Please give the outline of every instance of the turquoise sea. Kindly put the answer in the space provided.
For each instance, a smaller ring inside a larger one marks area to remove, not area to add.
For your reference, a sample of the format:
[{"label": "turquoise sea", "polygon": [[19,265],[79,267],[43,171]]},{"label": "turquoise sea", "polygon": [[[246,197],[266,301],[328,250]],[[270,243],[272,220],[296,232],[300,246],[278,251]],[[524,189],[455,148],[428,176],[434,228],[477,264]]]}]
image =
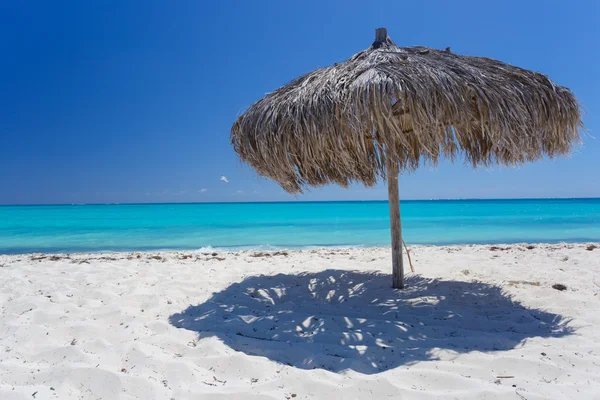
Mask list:
[{"label": "turquoise sea", "polygon": [[[0,206],[0,253],[117,251],[177,249],[195,250],[210,248],[238,249],[243,248],[265,249],[331,246],[372,246],[389,245],[388,203],[384,201],[349,202],[224,203],[166,204]],[[467,200],[401,201],[403,235],[407,244],[437,244],[600,241],[600,199],[513,199],[507,200]]]}]

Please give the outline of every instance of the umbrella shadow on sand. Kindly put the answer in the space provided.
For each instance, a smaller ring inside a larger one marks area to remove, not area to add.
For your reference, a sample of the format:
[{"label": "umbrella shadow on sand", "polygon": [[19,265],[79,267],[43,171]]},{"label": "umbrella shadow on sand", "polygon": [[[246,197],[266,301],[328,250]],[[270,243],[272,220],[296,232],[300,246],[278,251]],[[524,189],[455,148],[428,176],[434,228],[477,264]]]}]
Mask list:
[{"label": "umbrella shadow on sand", "polygon": [[448,359],[459,353],[505,351],[519,347],[529,338],[558,338],[574,333],[568,321],[559,315],[525,307],[497,286],[484,283],[430,279],[414,275],[407,278],[405,291],[390,289],[390,276],[386,274],[329,269],[318,273],[282,274],[267,276],[251,276],[216,293],[204,303],[170,316],[170,323],[176,327],[198,332],[200,338],[216,336],[232,349],[303,369],[321,368],[336,372],[350,369],[362,373],[371,374],[420,361]]}]

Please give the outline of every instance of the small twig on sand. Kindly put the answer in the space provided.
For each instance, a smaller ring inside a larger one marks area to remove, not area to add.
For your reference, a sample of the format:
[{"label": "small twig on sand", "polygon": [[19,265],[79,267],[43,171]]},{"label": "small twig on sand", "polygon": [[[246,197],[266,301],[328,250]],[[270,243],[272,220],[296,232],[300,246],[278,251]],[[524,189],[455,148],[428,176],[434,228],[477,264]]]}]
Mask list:
[{"label": "small twig on sand", "polygon": [[514,376],[502,375],[501,376],[497,376],[497,378],[502,379],[514,378]]},{"label": "small twig on sand", "polygon": [[410,253],[406,245],[406,244],[402,238],[402,244],[403,242],[406,251],[410,266],[411,270],[411,272],[415,272],[410,255]]}]

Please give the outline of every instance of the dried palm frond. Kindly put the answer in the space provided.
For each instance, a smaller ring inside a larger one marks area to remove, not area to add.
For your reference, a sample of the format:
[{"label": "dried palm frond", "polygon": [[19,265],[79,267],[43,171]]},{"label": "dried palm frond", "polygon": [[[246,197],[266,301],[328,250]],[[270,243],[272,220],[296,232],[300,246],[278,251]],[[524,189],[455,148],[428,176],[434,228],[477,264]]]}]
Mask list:
[{"label": "dried palm frond", "polygon": [[579,130],[582,125],[578,102],[570,90],[554,83],[544,75],[487,58],[456,55],[449,50],[438,50],[422,47],[397,47],[383,29],[379,29],[376,40],[370,47],[344,62],[306,74],[269,94],[251,106],[234,124],[231,131],[231,142],[238,155],[261,174],[278,182],[288,193],[301,192],[304,187],[335,183],[345,187],[352,182],[361,182],[368,186],[374,185],[379,177],[386,177],[386,162],[396,162],[401,172],[415,169],[422,163],[436,164],[442,155],[454,159],[461,155],[474,166],[497,164],[510,165],[566,154],[579,139]]}]

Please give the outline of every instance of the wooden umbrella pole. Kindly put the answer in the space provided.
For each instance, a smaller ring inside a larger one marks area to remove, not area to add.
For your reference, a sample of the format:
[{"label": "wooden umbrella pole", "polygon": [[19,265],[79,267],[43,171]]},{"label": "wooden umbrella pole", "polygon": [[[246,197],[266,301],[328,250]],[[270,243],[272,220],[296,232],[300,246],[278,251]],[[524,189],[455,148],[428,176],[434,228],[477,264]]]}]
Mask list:
[{"label": "wooden umbrella pole", "polygon": [[402,241],[401,228],[398,177],[399,173],[397,161],[390,161],[391,157],[387,157],[387,169],[388,193],[390,212],[391,242],[393,271],[393,288],[401,289],[404,288],[404,277],[402,251]]}]

